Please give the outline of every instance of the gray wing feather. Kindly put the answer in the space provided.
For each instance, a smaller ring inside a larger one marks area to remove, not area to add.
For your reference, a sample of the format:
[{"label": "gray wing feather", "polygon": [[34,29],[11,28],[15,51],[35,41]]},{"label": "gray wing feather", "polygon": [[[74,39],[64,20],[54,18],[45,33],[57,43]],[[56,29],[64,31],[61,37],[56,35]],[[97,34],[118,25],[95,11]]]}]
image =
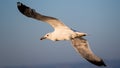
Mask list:
[{"label": "gray wing feather", "polygon": [[97,65],[98,66],[106,66],[102,59],[97,56],[93,53],[89,47],[87,40],[81,37],[82,38],[75,38],[71,40],[73,45],[73,46],[80,55],[88,61],[92,63],[93,64]]},{"label": "gray wing feather", "polygon": [[19,2],[17,2],[17,6],[19,11],[24,15],[28,17],[32,18],[45,22],[49,23],[53,28],[56,28],[60,26],[64,27],[68,27],[56,18],[48,16],[46,16],[36,12],[34,9],[32,9],[29,7]]}]

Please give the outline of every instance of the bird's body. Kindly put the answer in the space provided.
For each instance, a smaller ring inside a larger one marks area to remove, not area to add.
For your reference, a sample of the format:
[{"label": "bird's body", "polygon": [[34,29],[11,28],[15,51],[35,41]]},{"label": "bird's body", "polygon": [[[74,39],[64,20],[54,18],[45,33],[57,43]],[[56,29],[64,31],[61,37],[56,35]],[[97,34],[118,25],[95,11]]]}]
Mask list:
[{"label": "bird's body", "polygon": [[52,38],[49,39],[55,41],[62,40],[70,40],[72,37],[72,35],[76,34],[71,30],[67,28],[63,28],[65,29],[58,29],[54,30],[51,34]]},{"label": "bird's body", "polygon": [[87,35],[84,33],[78,32],[74,32],[73,30],[69,28],[64,28],[64,27],[61,29],[56,29],[52,32],[48,33],[43,37],[40,39],[43,40],[41,39],[47,37],[47,39],[49,39],[53,41],[67,40],[70,40],[76,37],[81,37]]},{"label": "bird's body", "polygon": [[92,63],[93,64],[97,65],[98,66],[106,66],[102,59],[94,54],[91,50],[88,43],[86,39],[82,38],[88,34],[81,32],[80,32],[72,29],[67,26],[59,20],[56,18],[48,16],[46,16],[36,12],[35,10],[30,8],[30,7],[27,6],[22,4],[23,3],[17,2],[17,6],[20,12],[24,15],[31,18],[45,22],[51,25],[54,29],[54,31],[49,33],[48,33],[41,38],[41,40],[46,39],[48,39],[54,41],[66,40],[70,40],[71,41],[73,46],[78,53],[84,58],[88,61]]}]

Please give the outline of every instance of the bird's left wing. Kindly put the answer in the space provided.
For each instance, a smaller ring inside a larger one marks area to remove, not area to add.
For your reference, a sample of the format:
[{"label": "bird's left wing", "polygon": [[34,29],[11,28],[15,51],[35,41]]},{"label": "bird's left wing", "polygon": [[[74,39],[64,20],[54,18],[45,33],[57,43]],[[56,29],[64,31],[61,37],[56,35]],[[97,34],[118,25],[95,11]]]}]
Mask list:
[{"label": "bird's left wing", "polygon": [[17,6],[19,11],[24,15],[28,17],[33,18],[37,20],[39,20],[47,23],[51,25],[54,29],[60,27],[64,28],[62,27],[68,27],[66,25],[56,18],[48,16],[46,16],[36,12],[34,9],[32,9],[29,7],[25,5],[20,2],[17,2]]},{"label": "bird's left wing", "polygon": [[73,45],[73,46],[78,53],[84,58],[88,61],[92,63],[93,64],[97,65],[98,66],[106,66],[102,59],[97,56],[93,53],[89,47],[87,40],[81,37],[79,38],[75,38],[71,40]]}]

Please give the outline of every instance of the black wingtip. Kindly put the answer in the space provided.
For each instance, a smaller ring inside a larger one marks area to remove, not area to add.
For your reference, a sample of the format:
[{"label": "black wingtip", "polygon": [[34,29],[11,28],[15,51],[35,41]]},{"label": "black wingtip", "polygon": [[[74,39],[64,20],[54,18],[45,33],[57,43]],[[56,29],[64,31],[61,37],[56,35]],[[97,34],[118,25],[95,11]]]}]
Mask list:
[{"label": "black wingtip", "polygon": [[21,2],[17,2],[17,6],[21,6],[23,4]]},{"label": "black wingtip", "polygon": [[26,8],[27,7],[20,2],[17,2],[17,7],[20,12],[24,14],[24,12]]},{"label": "black wingtip", "polygon": [[35,14],[34,15],[35,10],[30,8],[31,7],[29,7],[25,5],[20,2],[17,2],[17,7],[20,12],[24,15],[28,17],[30,17],[34,18]]},{"label": "black wingtip", "polygon": [[102,59],[99,63],[98,61],[98,66],[102,66],[106,67],[107,66]]},{"label": "black wingtip", "polygon": [[98,61],[93,61],[87,60],[90,62],[95,65],[99,66],[103,66],[106,67],[107,65],[102,61],[104,60]]}]

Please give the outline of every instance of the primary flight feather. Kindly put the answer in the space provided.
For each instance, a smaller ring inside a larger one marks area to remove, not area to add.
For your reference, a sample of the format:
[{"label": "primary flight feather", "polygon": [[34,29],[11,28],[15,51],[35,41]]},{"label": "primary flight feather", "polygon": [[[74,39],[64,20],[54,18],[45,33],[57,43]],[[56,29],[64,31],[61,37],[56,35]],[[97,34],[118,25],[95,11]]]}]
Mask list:
[{"label": "primary flight feather", "polygon": [[66,25],[56,18],[48,16],[43,15],[37,12],[33,9],[32,9],[29,7],[25,5],[20,2],[17,2],[17,6],[19,11],[24,15],[31,18],[45,22],[51,25],[54,29],[54,31],[46,34],[46,35],[41,38],[41,40],[46,39],[52,40],[55,41],[65,40],[69,40],[71,41],[73,46],[78,53],[84,58],[91,63],[96,65],[99,66],[106,66],[102,59],[94,54],[91,50],[87,41],[87,40],[82,37],[86,36],[86,33],[79,32],[72,29],[66,26]]}]

